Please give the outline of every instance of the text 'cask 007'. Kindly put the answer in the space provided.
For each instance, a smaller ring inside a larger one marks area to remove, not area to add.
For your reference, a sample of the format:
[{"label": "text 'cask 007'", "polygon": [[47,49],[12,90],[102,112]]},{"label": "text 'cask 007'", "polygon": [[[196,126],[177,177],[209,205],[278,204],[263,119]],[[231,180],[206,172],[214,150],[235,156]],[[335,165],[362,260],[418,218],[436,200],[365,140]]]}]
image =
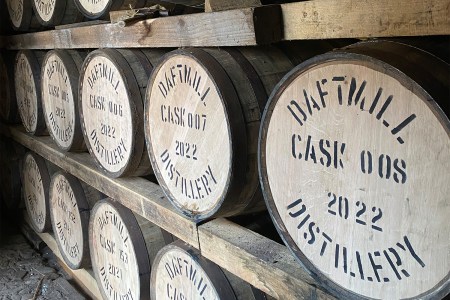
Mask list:
[{"label": "text 'cask 007'", "polygon": [[81,22],[83,18],[82,15],[77,8],[73,0],[32,0],[33,10],[38,21],[42,25],[46,27],[50,27],[58,25],[66,24],[70,24],[74,23]]},{"label": "text 'cask 007'", "polygon": [[31,152],[29,152],[24,156],[22,179],[23,191],[26,207],[32,228],[37,232],[42,233],[51,230],[49,198],[50,174],[45,160],[38,155]]},{"label": "text 'cask 007'", "polygon": [[15,90],[19,114],[26,131],[34,135],[46,135],[47,133],[42,106],[41,81],[40,75],[42,62],[46,52],[40,51],[21,50],[17,54],[15,62]]},{"label": "text 'cask 007'", "polygon": [[85,56],[84,52],[60,50],[51,50],[46,55],[43,62],[41,76],[41,80],[42,102],[45,120],[49,132],[58,147],[66,151],[81,151],[86,150],[80,122],[78,106],[78,87],[79,73]]},{"label": "text 'cask 007'", "polygon": [[159,50],[146,50],[102,49],[91,52],[84,61],[80,77],[79,88],[79,107],[83,134],[89,151],[94,158],[98,166],[111,177],[130,176],[138,176],[151,173],[151,167],[146,151],[143,129],[143,99],[148,78],[154,64],[163,53]]},{"label": "text 'cask 007'", "polygon": [[151,290],[150,299],[154,300],[165,299],[205,299],[244,300],[267,299],[266,295],[255,289],[241,279],[221,268],[201,255],[198,251],[180,240],[166,246],[159,251],[152,266],[151,279]]},{"label": "text 'cask 007'", "polygon": [[6,2],[9,14],[10,20],[14,30],[21,31],[25,31],[42,28],[33,12],[32,2],[33,0],[6,0]]},{"label": "text 'cask 007'", "polygon": [[339,51],[316,57],[300,65],[286,76],[272,95],[264,114],[259,143],[260,174],[267,205],[280,234],[299,260],[331,291],[341,298],[362,298],[391,299],[444,297],[449,291],[450,249],[449,196],[450,190],[450,146],[448,113],[449,77],[449,66],[439,59],[413,47],[391,42],[368,42],[351,46]]},{"label": "text 'cask 007'", "polygon": [[151,264],[157,253],[165,244],[160,229],[145,219],[134,214],[126,207],[110,199],[105,199],[96,203],[91,213],[89,229],[89,240],[92,265],[99,289],[104,299],[150,299],[150,272]]},{"label": "text 'cask 007'", "polygon": [[20,122],[20,118],[18,112],[17,103],[15,94],[14,77],[14,66],[12,62],[15,56],[13,52],[2,52],[0,56],[0,82],[2,83],[0,86],[0,119],[7,123],[16,123]]},{"label": "text 'cask 007'", "polygon": [[65,262],[72,269],[85,268],[90,266],[89,241],[88,232],[90,212],[95,203],[103,197],[101,193],[69,174],[62,171],[54,173],[51,180],[49,195],[50,199],[49,201],[52,227],[58,247]]},{"label": "text 'cask 007'", "polygon": [[186,49],[174,51],[164,57],[163,61],[157,66],[151,76],[147,90],[145,109],[145,131],[148,150],[153,169],[164,192],[172,203],[182,212],[193,219],[200,220],[213,216],[228,216],[256,211],[265,209],[258,180],[257,169],[257,138],[261,113],[268,95],[273,87],[292,66],[289,60],[280,50],[273,48],[260,49],[230,49],[226,50],[208,49]]}]

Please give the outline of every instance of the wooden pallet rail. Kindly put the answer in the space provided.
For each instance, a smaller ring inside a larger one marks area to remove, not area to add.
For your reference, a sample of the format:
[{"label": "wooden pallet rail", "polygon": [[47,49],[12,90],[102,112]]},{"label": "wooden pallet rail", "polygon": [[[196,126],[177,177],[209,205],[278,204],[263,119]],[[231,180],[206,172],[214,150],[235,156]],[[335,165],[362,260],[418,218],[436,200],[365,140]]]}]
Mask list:
[{"label": "wooden pallet rail", "polygon": [[[70,153],[59,150],[49,136],[39,137],[28,135],[21,126],[0,126],[0,133],[11,138],[97,189],[120,202],[138,214],[200,250],[202,255],[268,294],[278,299],[292,299],[296,298],[315,299],[333,299],[333,297],[316,287],[317,284],[299,264],[286,247],[225,219],[217,219],[198,226],[193,222],[177,213],[170,203],[165,198],[161,189],[158,185],[140,177],[112,179],[97,170],[92,159],[88,153]],[[39,234],[46,243],[54,243],[48,234]]]},{"label": "wooden pallet rail", "polygon": [[315,0],[279,5],[274,5],[162,18],[140,21],[122,28],[116,24],[103,24],[14,35],[7,38],[6,47],[10,49],[53,49],[98,48],[187,47],[245,46],[266,44],[286,40],[384,37],[421,35],[426,36],[450,34],[450,0],[381,0],[377,1],[371,0],[354,1],[350,0]]}]

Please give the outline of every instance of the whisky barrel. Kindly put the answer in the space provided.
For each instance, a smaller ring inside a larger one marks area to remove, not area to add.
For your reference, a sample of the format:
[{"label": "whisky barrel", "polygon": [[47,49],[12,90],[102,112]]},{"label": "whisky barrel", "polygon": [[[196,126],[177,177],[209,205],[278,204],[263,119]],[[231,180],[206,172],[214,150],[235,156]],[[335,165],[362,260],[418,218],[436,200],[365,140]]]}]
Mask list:
[{"label": "whisky barrel", "polygon": [[10,20],[14,30],[21,31],[28,31],[42,28],[33,12],[32,2],[33,0],[6,0]]},{"label": "whisky barrel", "polygon": [[164,242],[159,228],[140,216],[135,215],[126,207],[110,199],[104,199],[96,203],[91,213],[89,229],[89,243],[93,270],[101,293],[104,299],[149,299],[150,291],[150,272],[151,264],[157,253],[163,247]]},{"label": "whisky barrel", "polygon": [[96,1],[88,0],[73,0],[81,13],[85,16],[90,19],[95,19],[103,17],[108,17],[109,11],[125,10],[145,7],[153,5],[155,1],[147,0],[100,0]]},{"label": "whisky barrel", "polygon": [[19,114],[26,131],[34,135],[46,135],[47,133],[42,107],[41,82],[40,76],[41,72],[41,65],[46,52],[40,51],[21,50],[17,54],[15,62],[15,90],[17,101],[17,105],[19,110]]},{"label": "whisky barrel", "polygon": [[249,48],[220,50],[216,49],[180,49],[167,54],[153,72],[148,84],[145,107],[145,132],[148,151],[155,174],[164,192],[171,202],[184,214],[198,221],[209,217],[227,216],[264,210],[265,207],[260,190],[257,172],[257,139],[260,118],[267,96],[282,76],[292,68],[292,64],[280,50],[272,47],[261,49]]},{"label": "whisky barrel", "polygon": [[[0,82],[2,83],[0,86],[0,120],[1,120],[7,123],[16,123],[20,122],[18,111],[16,98],[15,94],[14,77],[14,65],[10,62],[14,60],[14,56],[12,52],[2,52],[0,56]],[[5,63],[5,61],[8,62],[10,63]]]},{"label": "whisky barrel", "polygon": [[39,233],[50,231],[51,229],[49,201],[50,173],[45,160],[37,154],[30,152],[25,154],[23,163],[22,176],[23,193],[27,212],[30,220],[30,224],[35,231]]},{"label": "whisky barrel", "polygon": [[267,205],[282,238],[298,259],[328,290],[340,298],[400,299],[420,299],[442,298],[449,292],[450,248],[448,241],[450,232],[448,196],[450,191],[449,87],[449,65],[430,54],[413,47],[393,42],[375,41],[356,44],[338,51],[315,57],[298,66],[283,78],[272,95],[264,112],[259,141],[259,158],[260,176]]},{"label": "whisky barrel", "polygon": [[54,173],[51,180],[49,193],[50,201],[50,211],[52,227],[58,247],[65,262],[72,269],[85,268],[89,267],[91,262],[89,252],[88,226],[89,226],[90,211],[98,200],[104,198],[103,194],[71,175],[62,171]]},{"label": "whisky barrel", "polygon": [[143,101],[148,78],[153,67],[162,54],[162,50],[148,50],[102,49],[91,52],[86,58],[80,72],[79,93],[79,107],[83,134],[89,151],[94,158],[98,166],[108,175],[112,177],[129,176],[138,176],[151,173],[151,166],[146,152],[143,128]]},{"label": "whisky barrel", "polygon": [[80,22],[83,20],[83,16],[77,8],[73,0],[32,0],[32,4],[34,13],[38,21],[42,26],[47,27],[53,27],[57,25],[70,24]]},{"label": "whisky barrel", "polygon": [[83,151],[87,149],[84,140],[80,122],[78,104],[78,87],[79,73],[85,56],[84,52],[69,50],[53,50],[48,52],[44,59],[42,66],[41,79],[42,103],[46,125],[51,136],[57,146],[66,151]]},{"label": "whisky barrel", "polygon": [[260,290],[254,290],[251,285],[245,282],[241,279],[221,268],[201,255],[198,250],[179,240],[166,246],[159,251],[152,266],[150,284],[151,288],[150,299],[154,300],[163,299],[222,299],[226,300],[237,299],[249,300],[268,299],[265,295],[262,297]]}]

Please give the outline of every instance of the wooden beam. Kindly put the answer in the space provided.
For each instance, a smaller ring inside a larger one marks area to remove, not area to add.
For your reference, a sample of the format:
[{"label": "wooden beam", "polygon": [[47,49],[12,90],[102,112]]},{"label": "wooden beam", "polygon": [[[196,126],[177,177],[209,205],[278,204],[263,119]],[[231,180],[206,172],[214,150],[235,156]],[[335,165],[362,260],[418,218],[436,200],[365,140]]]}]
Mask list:
[{"label": "wooden beam", "polygon": [[58,149],[49,136],[43,137],[29,136],[20,126],[10,127],[11,137],[18,142],[68,172],[105,194],[126,206],[136,213],[142,216],[158,226],[178,237],[199,250],[197,227],[195,223],[183,216],[181,216],[165,197],[161,189],[158,185],[140,177],[133,177],[113,179],[108,177],[97,168],[92,157],[87,153],[78,153],[64,152]]},{"label": "wooden beam", "polygon": [[8,49],[49,49],[58,48],[62,49],[75,48],[126,48],[159,47],[210,46],[240,46],[266,44],[281,40],[282,31],[281,26],[281,14],[280,5],[249,8],[219,12],[194,14],[159,18],[140,21],[126,27],[122,27],[115,24],[105,24],[74,28],[63,29],[16,35],[9,37],[7,45]]},{"label": "wooden beam", "polygon": [[239,1],[219,0],[205,0],[205,12],[221,11],[226,10],[242,8],[260,6],[262,1],[258,0],[243,0]]},{"label": "wooden beam", "polygon": [[450,35],[450,0],[362,0],[358,1],[350,0],[316,0],[282,5],[284,40],[315,39],[340,38],[360,38],[406,36],[439,35]]},{"label": "wooden beam", "polygon": [[264,237],[260,235],[224,219],[216,219],[198,227],[201,254],[225,269],[241,278],[266,293],[278,299],[334,299],[330,295],[315,287],[317,283],[300,265],[286,247]]}]

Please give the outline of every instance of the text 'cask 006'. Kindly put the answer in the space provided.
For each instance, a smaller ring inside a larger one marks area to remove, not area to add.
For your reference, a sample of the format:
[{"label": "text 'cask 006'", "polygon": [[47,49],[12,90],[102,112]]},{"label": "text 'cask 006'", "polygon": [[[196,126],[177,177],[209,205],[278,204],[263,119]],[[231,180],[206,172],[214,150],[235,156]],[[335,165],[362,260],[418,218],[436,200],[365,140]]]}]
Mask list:
[{"label": "text 'cask 006'", "polygon": [[14,77],[14,65],[10,62],[14,61],[14,52],[2,52],[0,56],[0,82],[2,83],[0,86],[0,119],[7,123],[16,123],[20,122],[20,118],[18,112],[17,103],[15,94]]},{"label": "text 'cask 006'", "polygon": [[267,299],[266,295],[255,289],[241,279],[221,268],[201,255],[198,251],[180,240],[166,246],[159,251],[152,266],[151,279],[151,290],[150,299],[154,300],[165,299],[205,299],[244,300]]},{"label": "text 'cask 006'", "polygon": [[84,61],[80,77],[79,88],[79,107],[83,134],[89,151],[99,167],[112,177],[145,175],[151,173],[151,167],[146,151],[143,129],[143,99],[148,78],[154,64],[163,53],[159,50],[146,50],[102,49],[91,52]]},{"label": "text 'cask 006'", "polygon": [[351,46],[339,51],[316,57],[300,65],[287,75],[273,93],[264,114],[259,143],[260,174],[267,205],[280,234],[299,260],[331,291],[341,298],[402,299],[444,297],[449,291],[450,249],[449,196],[450,190],[450,146],[448,113],[449,77],[449,66],[439,59],[413,47],[391,42],[368,42]]},{"label": "text 'cask 006'", "polygon": [[34,135],[46,135],[47,133],[42,106],[41,81],[40,75],[42,62],[46,52],[40,51],[21,50],[17,54],[15,62],[15,90],[19,114],[26,131]]},{"label": "text 'cask 006'", "polygon": [[78,106],[78,87],[79,73],[85,56],[84,52],[60,50],[51,50],[46,55],[43,62],[41,76],[41,80],[42,102],[45,120],[49,132],[58,147],[66,151],[81,151],[86,150],[80,122]]},{"label": "text 'cask 006'", "polygon": [[42,28],[33,12],[32,2],[33,0],[6,0],[6,2],[9,14],[10,20],[14,30],[21,31],[25,31]]},{"label": "text 'cask 006'", "polygon": [[77,22],[81,22],[83,18],[82,15],[77,8],[73,0],[31,0],[32,2],[34,12],[37,19],[40,24],[46,27],[52,27],[57,25],[77,23]]},{"label": "text 'cask 006'", "polygon": [[226,50],[208,49],[186,49],[174,51],[164,57],[163,61],[157,66],[151,76],[147,90],[145,109],[145,131],[148,150],[153,169],[164,192],[172,203],[182,212],[193,219],[200,220],[213,216],[228,216],[256,211],[265,209],[260,190],[257,172],[257,138],[261,113],[268,95],[273,87],[293,65],[280,50],[273,48],[260,49],[230,49]]},{"label": "text 'cask 006'", "polygon": [[110,199],[105,199],[96,203],[91,213],[89,229],[89,240],[92,265],[100,291],[104,299],[150,299],[150,272],[151,264],[157,253],[165,244],[160,229],[145,219],[134,214],[126,207]]},{"label": "text 'cask 006'", "polygon": [[54,173],[51,180],[49,195],[50,199],[49,201],[52,227],[58,247],[65,262],[72,269],[85,268],[90,266],[90,262],[88,229],[89,225],[90,211],[97,201],[104,197],[102,194],[93,188],[82,182],[75,177],[62,171]]}]

